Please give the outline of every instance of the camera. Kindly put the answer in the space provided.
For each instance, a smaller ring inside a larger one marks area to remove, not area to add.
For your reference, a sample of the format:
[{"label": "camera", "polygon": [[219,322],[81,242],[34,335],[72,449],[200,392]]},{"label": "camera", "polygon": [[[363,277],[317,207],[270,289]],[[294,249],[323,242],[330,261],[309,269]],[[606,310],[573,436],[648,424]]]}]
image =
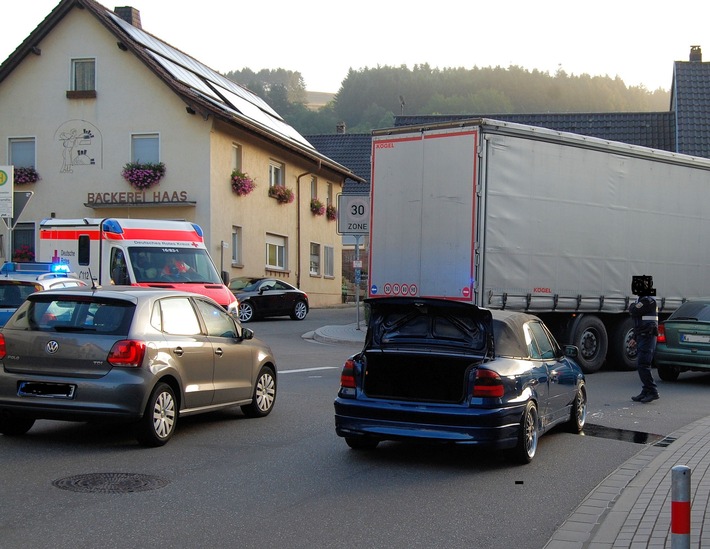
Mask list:
[{"label": "camera", "polygon": [[637,276],[632,276],[632,294],[636,295],[640,297],[645,296],[656,296],[656,291],[653,287],[653,277],[648,275],[639,275]]}]

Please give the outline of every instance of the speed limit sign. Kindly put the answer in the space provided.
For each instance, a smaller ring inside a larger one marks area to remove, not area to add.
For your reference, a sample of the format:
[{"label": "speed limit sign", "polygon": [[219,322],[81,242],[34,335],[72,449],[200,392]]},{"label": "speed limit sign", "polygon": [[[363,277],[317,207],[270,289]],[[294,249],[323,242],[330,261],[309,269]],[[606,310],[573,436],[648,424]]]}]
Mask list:
[{"label": "speed limit sign", "polygon": [[369,234],[370,215],[370,200],[369,195],[341,194],[338,197],[338,220],[337,233],[345,235],[365,235]]}]

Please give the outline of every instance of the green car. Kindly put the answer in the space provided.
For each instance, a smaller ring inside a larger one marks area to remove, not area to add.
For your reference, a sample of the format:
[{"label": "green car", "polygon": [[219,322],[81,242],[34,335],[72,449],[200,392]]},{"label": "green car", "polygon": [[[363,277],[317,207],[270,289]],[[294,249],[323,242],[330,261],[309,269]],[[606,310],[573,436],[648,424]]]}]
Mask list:
[{"label": "green car", "polygon": [[710,372],[710,300],[700,300],[698,301],[689,301],[683,304],[664,322],[659,325],[659,332],[654,362],[661,380],[674,382],[682,371],[703,371]]}]

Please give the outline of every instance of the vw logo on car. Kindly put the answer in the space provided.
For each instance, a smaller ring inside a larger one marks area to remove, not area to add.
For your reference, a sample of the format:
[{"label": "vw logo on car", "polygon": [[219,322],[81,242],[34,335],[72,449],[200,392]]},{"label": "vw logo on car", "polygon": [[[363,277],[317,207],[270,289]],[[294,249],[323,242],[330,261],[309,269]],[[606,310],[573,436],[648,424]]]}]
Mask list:
[{"label": "vw logo on car", "polygon": [[59,346],[58,342],[54,340],[50,340],[46,345],[45,349],[48,354],[54,354],[58,351],[59,347]]}]

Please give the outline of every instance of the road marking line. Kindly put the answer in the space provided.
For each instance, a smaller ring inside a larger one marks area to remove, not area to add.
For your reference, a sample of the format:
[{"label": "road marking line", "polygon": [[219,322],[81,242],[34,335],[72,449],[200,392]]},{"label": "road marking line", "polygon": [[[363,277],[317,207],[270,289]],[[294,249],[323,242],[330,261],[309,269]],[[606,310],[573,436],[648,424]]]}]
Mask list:
[{"label": "road marking line", "polygon": [[317,367],[315,368],[298,369],[292,370],[279,370],[278,374],[292,373],[296,373],[309,372],[323,370],[338,369],[338,367]]}]

